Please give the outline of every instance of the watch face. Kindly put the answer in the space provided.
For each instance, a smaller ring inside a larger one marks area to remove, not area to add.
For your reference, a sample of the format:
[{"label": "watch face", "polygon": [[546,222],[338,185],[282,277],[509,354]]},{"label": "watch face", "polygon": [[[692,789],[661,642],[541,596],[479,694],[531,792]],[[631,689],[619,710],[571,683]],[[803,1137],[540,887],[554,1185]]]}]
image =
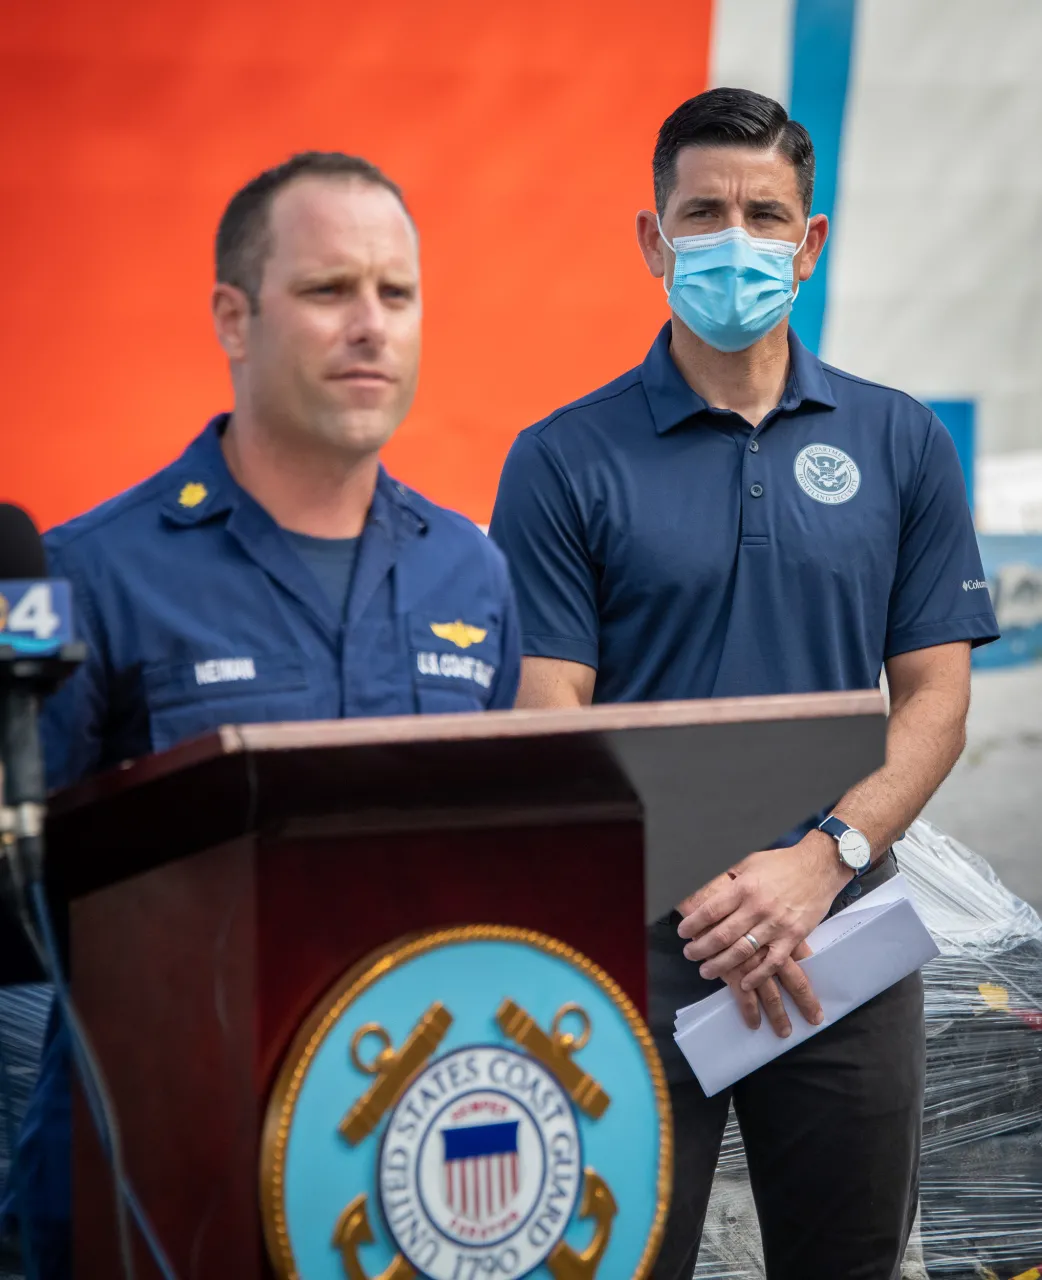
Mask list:
[{"label": "watch face", "polygon": [[854,829],[849,829],[840,836],[838,844],[840,857],[844,863],[855,871],[859,871],[868,865],[871,860],[871,851],[869,842],[863,833]]}]

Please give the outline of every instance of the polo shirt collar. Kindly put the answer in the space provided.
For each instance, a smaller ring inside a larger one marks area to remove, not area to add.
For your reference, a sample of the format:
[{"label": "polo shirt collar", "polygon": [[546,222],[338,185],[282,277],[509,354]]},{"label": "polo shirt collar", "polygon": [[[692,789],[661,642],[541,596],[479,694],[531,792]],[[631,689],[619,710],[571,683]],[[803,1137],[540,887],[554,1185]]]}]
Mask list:
[{"label": "polo shirt collar", "polygon": [[790,374],[787,386],[780,405],[783,409],[795,408],[806,402],[832,409],[836,407],[836,401],[821,361],[803,345],[790,325],[788,333],[788,341],[790,361]]},{"label": "polo shirt collar", "polygon": [[[671,322],[667,320],[639,369],[657,434],[663,434],[698,414],[711,411],[711,406],[689,386],[670,355]],[[835,409],[836,402],[820,361],[804,347],[790,327],[788,337],[790,364],[790,375],[779,406],[780,410],[794,410],[805,402]]]}]

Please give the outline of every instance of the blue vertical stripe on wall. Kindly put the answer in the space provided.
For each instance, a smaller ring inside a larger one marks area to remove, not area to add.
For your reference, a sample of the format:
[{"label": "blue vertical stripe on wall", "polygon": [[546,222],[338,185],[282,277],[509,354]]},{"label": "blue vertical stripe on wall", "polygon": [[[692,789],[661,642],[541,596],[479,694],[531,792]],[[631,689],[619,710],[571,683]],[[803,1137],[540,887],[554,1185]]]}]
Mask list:
[{"label": "blue vertical stripe on wall", "polygon": [[[813,212],[826,214],[832,221],[835,212],[843,125],[854,36],[857,0],[796,0],[789,115],[808,129],[815,147],[817,166]],[[802,284],[792,315],[793,325],[802,342],[816,354],[819,350],[826,308],[829,247],[828,243],[811,279]]]},{"label": "blue vertical stripe on wall", "polygon": [[974,401],[938,401],[927,402],[929,407],[946,427],[954,441],[965,478],[969,503],[972,512],[974,505],[975,411]]}]

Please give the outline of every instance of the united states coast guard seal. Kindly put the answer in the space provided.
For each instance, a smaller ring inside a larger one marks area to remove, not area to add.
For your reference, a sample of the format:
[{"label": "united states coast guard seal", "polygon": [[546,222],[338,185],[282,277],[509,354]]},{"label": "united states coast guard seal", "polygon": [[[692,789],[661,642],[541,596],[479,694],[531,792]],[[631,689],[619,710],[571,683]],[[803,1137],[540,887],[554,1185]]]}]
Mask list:
[{"label": "united states coast guard seal", "polygon": [[672,1171],[671,1130],[666,1085],[649,1033],[625,994],[602,970],[565,944],[530,931],[475,925],[406,940],[364,960],[319,1004],[292,1045],[270,1099],[263,1141],[260,1196],[270,1257],[282,1280],[474,1280],[536,1276],[560,1280],[641,1280],[649,1274],[664,1228]]},{"label": "united states coast guard seal", "polygon": [[504,1275],[526,1275],[543,1262],[563,1235],[578,1201],[582,1177],[581,1148],[577,1119],[569,1099],[549,1071],[522,1054],[494,1046],[478,1045],[464,1048],[433,1063],[414,1081],[391,1117],[380,1156],[378,1183],[383,1214],[401,1252],[416,1270],[437,1280],[452,1280],[467,1272],[470,1261]]}]

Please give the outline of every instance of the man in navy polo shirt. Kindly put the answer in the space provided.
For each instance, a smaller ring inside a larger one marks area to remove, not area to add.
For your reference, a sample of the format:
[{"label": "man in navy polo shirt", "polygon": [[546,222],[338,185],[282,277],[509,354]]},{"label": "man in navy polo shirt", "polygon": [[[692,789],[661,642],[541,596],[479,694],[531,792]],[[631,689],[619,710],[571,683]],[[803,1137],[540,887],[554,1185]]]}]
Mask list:
[{"label": "man in navy polo shirt", "polygon": [[[504,557],[469,520],[435,505],[387,476],[379,454],[411,407],[419,372],[421,305],[417,235],[398,187],[367,161],[337,153],[304,153],[258,176],[232,198],[218,229],[212,307],[218,339],[230,363],[235,411],[215,418],[177,461],[140,486],[46,535],[50,571],[71,581],[87,662],[46,707],[42,724],[50,785],[56,786],[224,724],[511,708],[518,684],[520,636]],[[64,1030],[52,1026],[39,1085],[23,1129],[18,1167],[6,1208],[22,1214],[22,1237],[42,1280],[69,1275],[69,1045]]]},{"label": "man in navy polo shirt", "polygon": [[636,220],[640,248],[652,277],[664,280],[672,315],[641,365],[520,434],[506,461],[490,531],[509,559],[521,610],[524,655],[519,706],[558,707],[603,702],[872,688],[886,669],[891,699],[886,764],[821,814],[699,889],[649,931],[651,1024],[671,1082],[677,1142],[673,1207],[655,1277],[687,1280],[694,1266],[720,1140],[732,1097],[742,1129],[770,1278],[896,1278],[916,1207],[924,1059],[921,980],[915,975],[724,1093],[707,1100],[672,1041],[674,1011],[726,981],[754,1027],[762,1009],[780,1036],[791,1031],[778,988],[787,986],[804,1016],[819,1021],[820,1008],[797,963],[807,935],[826,915],[895,870],[890,847],[945,777],[963,748],[971,647],[997,637],[954,446],[933,413],[907,396],[825,366],[799,344],[787,321],[799,281],[810,277],[827,235],[827,219],[811,215],[814,162],[811,139],[777,103],[746,90],[717,89],[685,102],[661,127],[653,163],[657,213],[642,211]]}]

